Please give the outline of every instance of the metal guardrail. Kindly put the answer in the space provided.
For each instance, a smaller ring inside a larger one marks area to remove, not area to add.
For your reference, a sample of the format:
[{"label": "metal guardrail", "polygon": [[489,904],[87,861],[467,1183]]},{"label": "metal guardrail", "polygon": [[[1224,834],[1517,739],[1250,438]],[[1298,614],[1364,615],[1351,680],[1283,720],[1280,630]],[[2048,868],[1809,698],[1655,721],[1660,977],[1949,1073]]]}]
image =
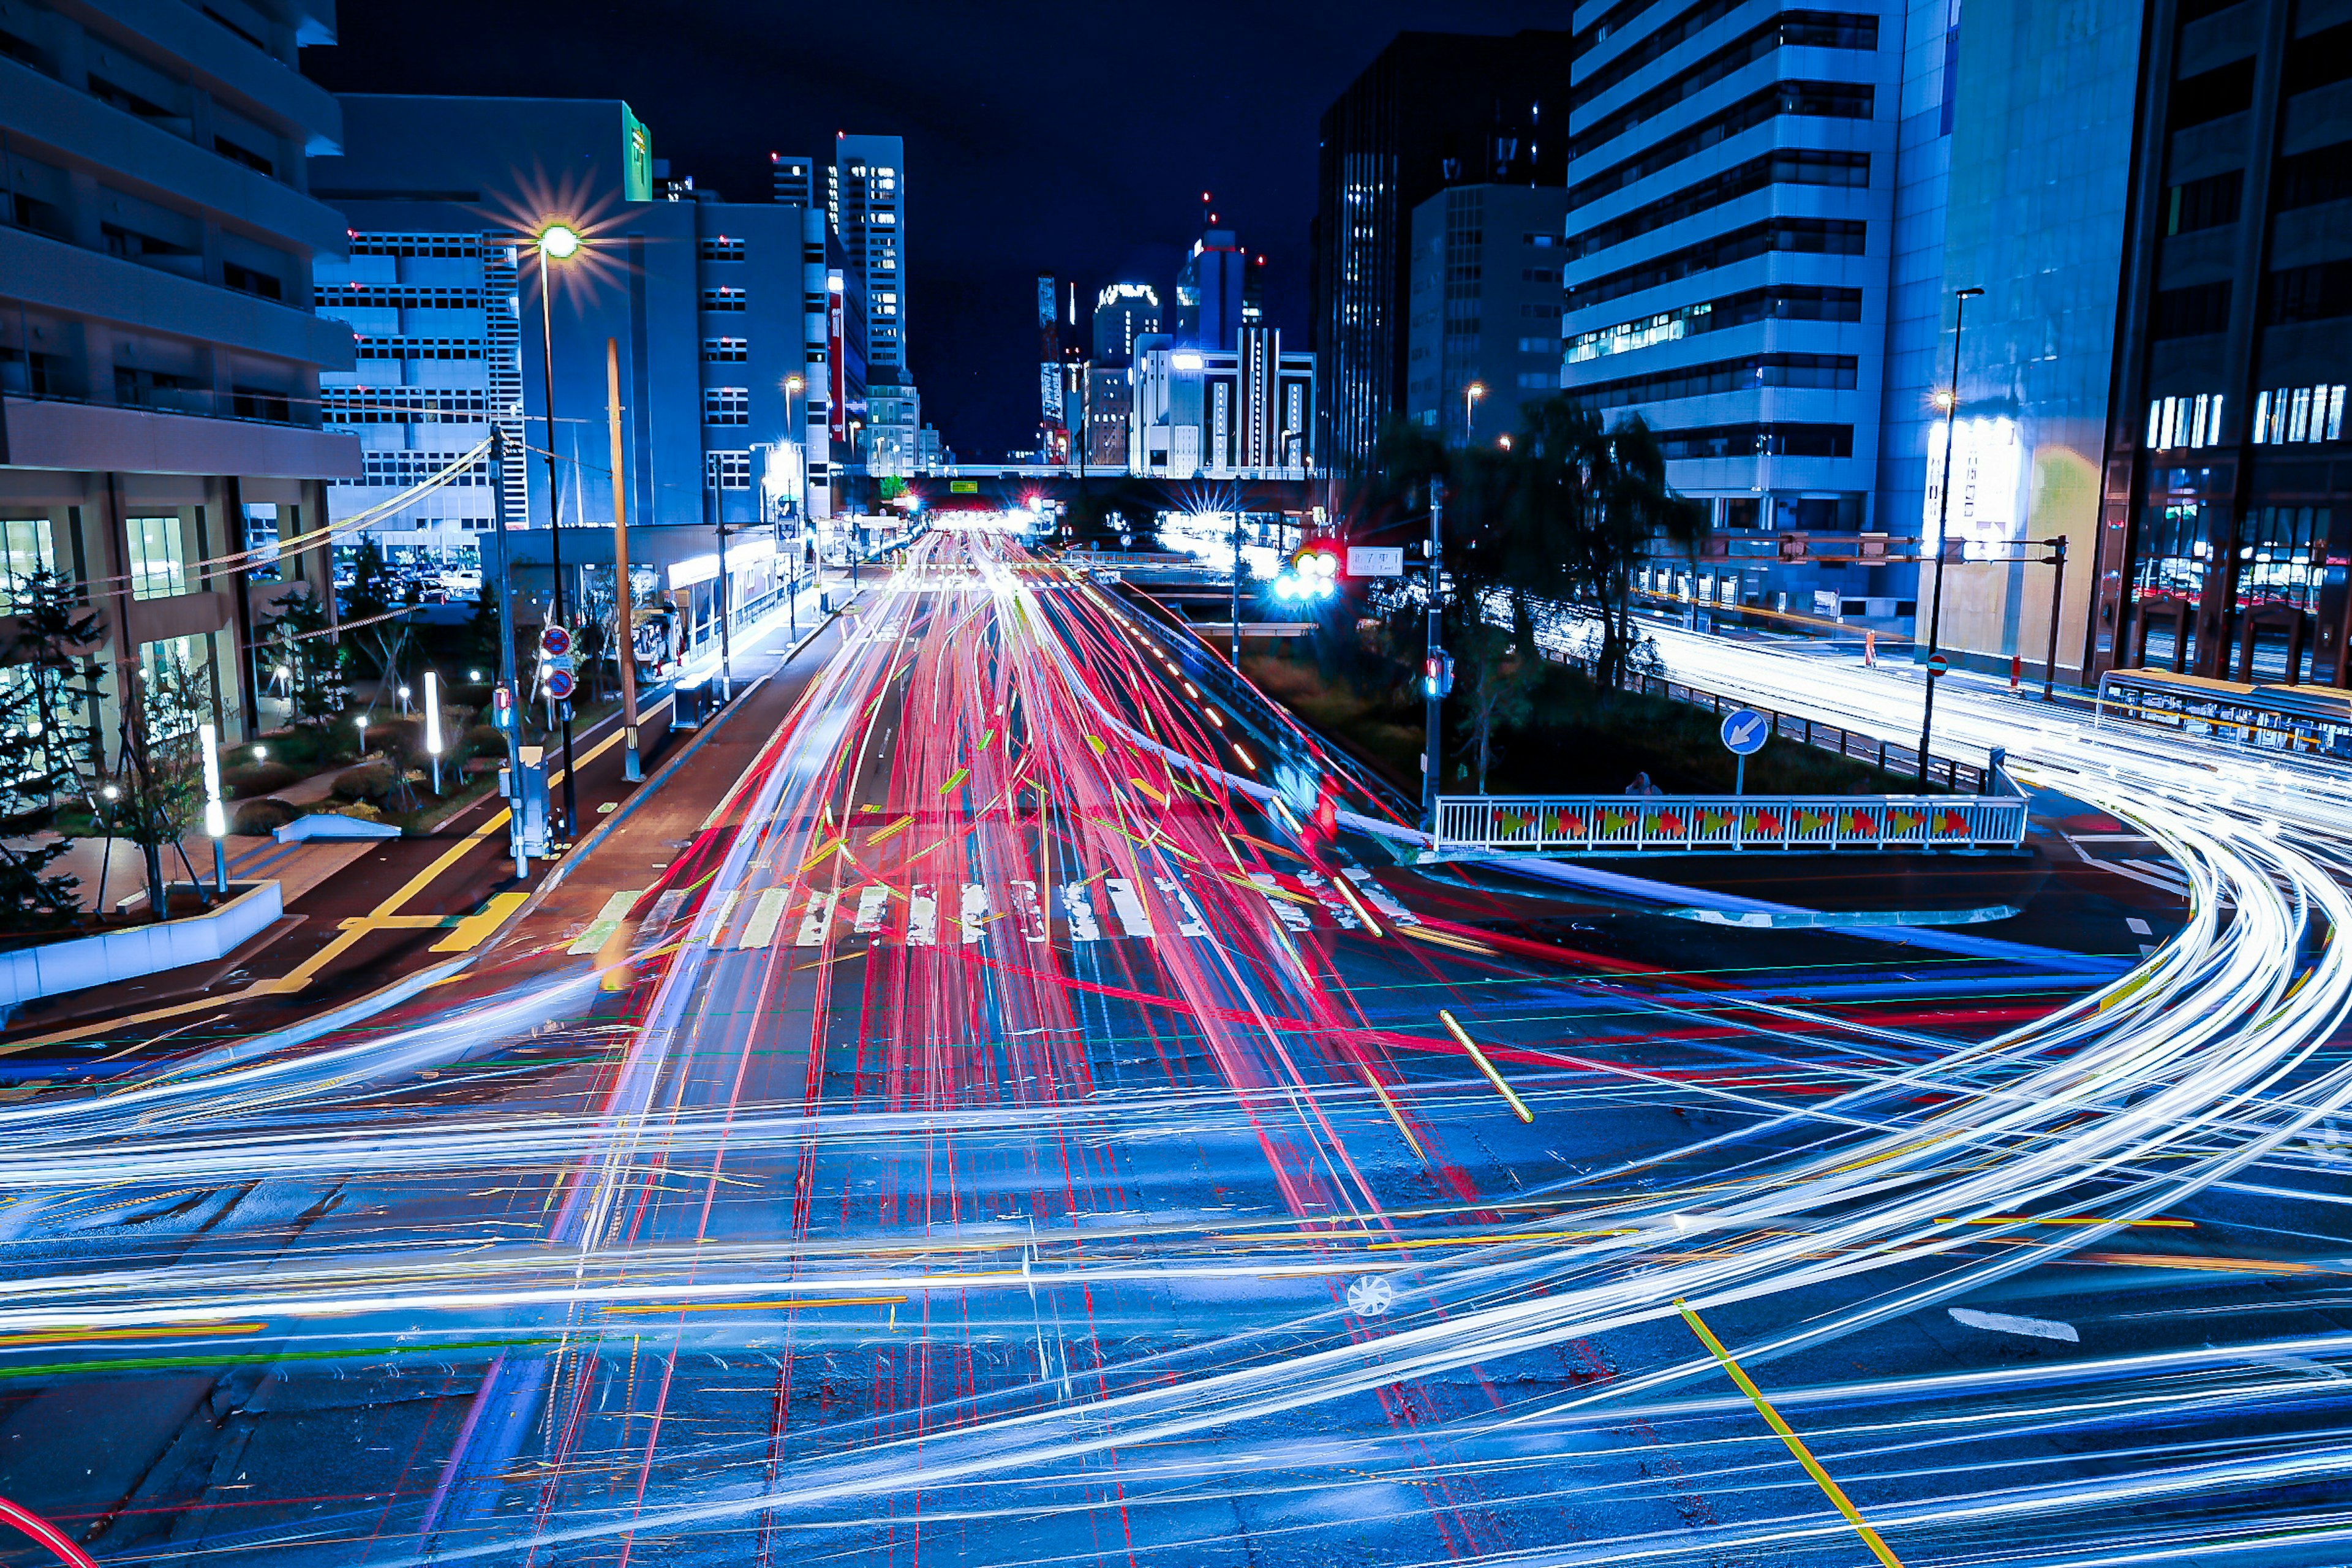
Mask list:
[{"label": "metal guardrail", "polygon": [[2027,800],[2017,795],[1966,796],[1764,796],[1751,795],[1634,796],[1439,796],[1436,802],[1435,850],[1492,849],[1612,852],[1732,850],[1844,850],[2017,848],[2026,828]]}]

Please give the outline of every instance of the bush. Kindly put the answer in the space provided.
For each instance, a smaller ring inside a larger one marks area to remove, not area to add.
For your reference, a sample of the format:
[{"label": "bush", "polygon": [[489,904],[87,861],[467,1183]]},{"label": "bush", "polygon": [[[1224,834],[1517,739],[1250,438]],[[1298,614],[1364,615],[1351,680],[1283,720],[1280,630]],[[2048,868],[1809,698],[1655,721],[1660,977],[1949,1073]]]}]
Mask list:
[{"label": "bush", "polygon": [[224,769],[221,776],[225,794],[231,799],[242,799],[267,795],[295,782],[303,776],[302,771],[285,763],[272,760],[259,763],[247,763]]},{"label": "bush", "polygon": [[292,822],[300,813],[291,805],[272,795],[243,801],[236,808],[231,821],[231,832],[245,837],[267,837],[278,827]]},{"label": "bush", "polygon": [[371,801],[379,803],[390,797],[400,775],[395,766],[390,762],[374,761],[347,769],[337,776],[331,786],[331,793],[336,799],[347,802]]},{"label": "bush", "polygon": [[507,745],[505,732],[495,724],[474,724],[464,731],[459,753],[460,758],[495,758],[503,762],[506,756]]}]

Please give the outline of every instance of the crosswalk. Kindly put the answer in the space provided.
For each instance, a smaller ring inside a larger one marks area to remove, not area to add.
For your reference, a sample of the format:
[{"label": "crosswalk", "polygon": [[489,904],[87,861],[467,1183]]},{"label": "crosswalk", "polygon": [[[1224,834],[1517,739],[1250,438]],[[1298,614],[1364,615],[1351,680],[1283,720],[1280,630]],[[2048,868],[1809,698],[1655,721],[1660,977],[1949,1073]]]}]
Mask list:
[{"label": "crosswalk", "polygon": [[[1116,940],[1209,939],[1213,933],[1193,889],[1178,877],[1153,877],[1162,913],[1158,922],[1142,889],[1130,879],[1101,873],[1045,887],[1032,879],[944,884],[873,882],[838,890],[780,887],[725,895],[705,907],[693,923],[695,937],[724,950],[816,949],[845,937],[911,947],[961,947],[981,943],[992,933],[1031,944],[1062,943],[1074,947]],[[1245,883],[1286,931],[1299,934],[1318,931],[1362,931],[1366,906],[1396,925],[1418,925],[1418,919],[1367,870],[1346,868],[1348,892],[1315,871],[1248,873]],[[614,892],[567,948],[572,955],[596,955],[624,931],[642,892]],[[673,889],[658,895],[646,911],[633,944],[640,948],[688,934],[669,930],[687,895]]]}]

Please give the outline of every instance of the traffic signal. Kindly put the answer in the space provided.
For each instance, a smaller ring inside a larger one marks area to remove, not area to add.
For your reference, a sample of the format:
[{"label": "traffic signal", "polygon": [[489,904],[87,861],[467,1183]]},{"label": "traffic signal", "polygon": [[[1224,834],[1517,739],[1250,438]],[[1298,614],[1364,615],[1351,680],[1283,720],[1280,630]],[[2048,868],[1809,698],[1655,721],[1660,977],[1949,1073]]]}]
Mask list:
[{"label": "traffic signal", "polygon": [[1328,542],[1315,541],[1295,551],[1275,580],[1274,589],[1276,598],[1288,602],[1330,599],[1336,595],[1340,561],[1336,550]]},{"label": "traffic signal", "polygon": [[1440,648],[1423,659],[1423,680],[1425,697],[1442,698],[1450,695],[1454,688],[1454,669],[1453,656]]}]

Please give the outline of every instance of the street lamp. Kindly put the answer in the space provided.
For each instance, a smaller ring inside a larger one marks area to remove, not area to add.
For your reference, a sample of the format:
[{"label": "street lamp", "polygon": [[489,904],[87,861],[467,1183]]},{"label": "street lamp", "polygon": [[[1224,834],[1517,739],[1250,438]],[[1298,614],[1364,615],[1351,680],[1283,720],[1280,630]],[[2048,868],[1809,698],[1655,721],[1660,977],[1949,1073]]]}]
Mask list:
[{"label": "street lamp", "polygon": [[1945,414],[1945,437],[1938,500],[1938,521],[1921,734],[1917,760],[1917,777],[1923,787],[1927,780],[1933,707],[1937,683],[1941,602],[1948,550],[1947,530],[1962,332],[1966,302],[1983,294],[1982,288],[1965,288],[1956,292],[1955,338],[1951,376],[1948,389],[1937,398]]},{"label": "street lamp", "polygon": [[[562,260],[573,257],[583,246],[583,237],[570,226],[556,221],[541,228],[536,237],[542,310],[543,381],[551,540],[551,564],[553,580],[552,624],[562,626],[565,621],[563,570],[561,558],[560,479],[558,475],[554,426],[551,280],[548,269],[549,259]],[[561,722],[564,761],[563,829],[567,838],[573,833],[576,812],[572,725],[566,704]]]},{"label": "street lamp", "polygon": [[1465,385],[1463,390],[1465,423],[1465,445],[1474,437],[1475,401],[1484,396],[1486,390],[1481,382],[1473,381]]}]

